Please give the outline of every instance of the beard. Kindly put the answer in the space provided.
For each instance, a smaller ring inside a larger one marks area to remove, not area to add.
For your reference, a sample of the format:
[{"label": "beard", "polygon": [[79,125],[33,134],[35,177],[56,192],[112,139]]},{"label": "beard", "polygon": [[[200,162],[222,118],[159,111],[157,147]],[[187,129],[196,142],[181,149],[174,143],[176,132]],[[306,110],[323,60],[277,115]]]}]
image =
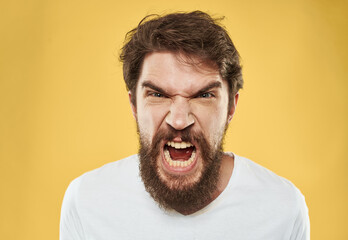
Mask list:
[{"label": "beard", "polygon": [[195,171],[191,174],[185,175],[181,175],[171,174],[160,169],[162,158],[161,154],[163,145],[163,141],[170,141],[179,135],[179,132],[171,128],[166,130],[161,130],[153,137],[151,145],[138,129],[140,144],[139,154],[140,162],[139,168],[141,177],[147,191],[163,210],[175,210],[188,213],[197,211],[208,204],[214,199],[214,195],[217,191],[217,185],[219,180],[221,163],[223,154],[222,147],[222,137],[220,137],[218,142],[214,144],[210,144],[201,132],[195,132],[190,129],[185,129],[180,131],[180,135],[182,141],[189,142],[194,142],[198,145],[200,152],[199,157],[203,167]]}]

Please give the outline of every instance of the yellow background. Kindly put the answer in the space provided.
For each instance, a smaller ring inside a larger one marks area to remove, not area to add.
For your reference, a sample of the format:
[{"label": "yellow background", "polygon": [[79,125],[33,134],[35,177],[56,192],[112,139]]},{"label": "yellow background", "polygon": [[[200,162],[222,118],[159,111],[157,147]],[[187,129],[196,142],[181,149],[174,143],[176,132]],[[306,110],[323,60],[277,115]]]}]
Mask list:
[{"label": "yellow background", "polygon": [[23,1],[1,1],[0,6],[0,181],[1,192],[0,205],[0,239],[58,239],[58,232],[60,208],[65,190],[71,180],[87,171],[137,152],[137,137],[122,76],[118,55],[126,32],[135,26],[145,14],[198,9],[220,16],[226,16],[224,22],[243,59],[245,88],[241,93],[236,115],[228,132],[225,149],[250,158],[296,184],[306,197],[310,213],[312,239],[348,239],[347,217],[348,187],[347,166],[348,120],[347,103],[348,27],[347,22],[348,2],[338,0],[262,0],[213,0],[139,1],[93,0]]}]

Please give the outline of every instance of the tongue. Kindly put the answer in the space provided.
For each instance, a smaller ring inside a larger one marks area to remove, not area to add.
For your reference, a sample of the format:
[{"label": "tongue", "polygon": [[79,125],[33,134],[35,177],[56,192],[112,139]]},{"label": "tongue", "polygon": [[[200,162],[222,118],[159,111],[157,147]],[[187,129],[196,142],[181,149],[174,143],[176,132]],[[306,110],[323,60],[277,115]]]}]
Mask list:
[{"label": "tongue", "polygon": [[194,149],[195,148],[191,147],[183,149],[177,149],[168,146],[168,148],[170,155],[173,161],[174,160],[188,160],[191,156]]}]

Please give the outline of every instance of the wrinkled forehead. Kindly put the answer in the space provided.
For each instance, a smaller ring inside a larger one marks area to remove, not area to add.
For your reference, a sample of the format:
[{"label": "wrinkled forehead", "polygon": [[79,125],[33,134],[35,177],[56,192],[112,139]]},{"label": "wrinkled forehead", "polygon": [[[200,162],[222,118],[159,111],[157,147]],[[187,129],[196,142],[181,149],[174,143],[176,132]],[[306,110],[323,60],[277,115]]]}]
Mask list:
[{"label": "wrinkled forehead", "polygon": [[184,93],[190,93],[190,91],[194,91],[212,82],[221,82],[222,85],[227,81],[223,81],[216,65],[208,61],[205,61],[195,56],[169,52],[155,52],[146,55],[143,62],[137,88],[141,87],[144,82],[150,82],[171,92]]},{"label": "wrinkled forehead", "polygon": [[193,54],[189,54],[181,52],[177,52],[179,53],[172,53],[174,58],[176,59],[179,64],[190,67],[194,68],[198,71],[208,72],[215,72],[219,70],[217,64],[209,59],[203,58]]}]

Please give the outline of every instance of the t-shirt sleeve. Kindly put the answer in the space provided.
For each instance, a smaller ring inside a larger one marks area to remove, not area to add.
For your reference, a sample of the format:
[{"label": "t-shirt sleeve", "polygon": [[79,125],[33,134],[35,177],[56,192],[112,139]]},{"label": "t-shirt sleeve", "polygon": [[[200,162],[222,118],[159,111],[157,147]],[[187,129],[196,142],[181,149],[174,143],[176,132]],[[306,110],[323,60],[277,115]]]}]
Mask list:
[{"label": "t-shirt sleeve", "polygon": [[304,196],[300,193],[299,194],[299,207],[297,216],[295,220],[293,230],[291,235],[290,240],[309,240],[310,238],[310,225],[308,211]]},{"label": "t-shirt sleeve", "polygon": [[81,223],[76,202],[76,197],[80,181],[80,177],[71,182],[65,194],[61,210],[60,227],[60,240],[81,240],[85,239],[84,234],[83,228]]}]

